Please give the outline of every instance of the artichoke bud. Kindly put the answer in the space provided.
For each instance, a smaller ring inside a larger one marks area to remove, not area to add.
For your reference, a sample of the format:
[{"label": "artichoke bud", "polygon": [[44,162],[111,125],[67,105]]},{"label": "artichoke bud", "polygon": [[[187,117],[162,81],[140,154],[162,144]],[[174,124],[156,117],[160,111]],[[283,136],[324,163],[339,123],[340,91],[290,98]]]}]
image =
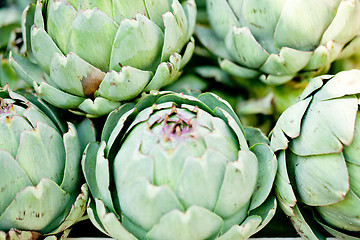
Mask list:
[{"label": "artichoke bud", "polygon": [[210,0],[207,3],[207,12],[210,26],[197,26],[197,34],[202,44],[215,55],[221,58],[220,65],[224,70],[239,79],[259,79],[267,84],[279,85],[298,77],[311,77],[325,73],[329,70],[331,63],[336,59],[353,54],[359,49],[360,11],[360,2],[343,0],[335,1],[314,1],[308,0],[294,1],[290,0],[272,1],[268,0],[254,1],[250,0],[236,1]]},{"label": "artichoke bud", "polygon": [[39,107],[20,94],[10,91],[7,85],[0,92],[0,185],[0,239],[6,239],[15,234],[20,239],[32,235],[54,235],[59,234],[65,236],[69,233],[67,229],[83,215],[88,195],[86,185],[80,186],[80,159],[81,155],[79,141],[75,127],[69,123],[68,132],[63,132],[59,121],[54,121],[56,114],[47,115],[51,110],[45,106],[43,106],[47,111],[40,110],[41,100],[37,103]]},{"label": "artichoke bud", "polygon": [[[177,0],[146,1],[138,0],[131,1],[67,0],[42,0],[37,2],[36,7],[32,5],[24,11],[22,27],[28,53],[50,78],[42,82],[35,89],[41,98],[58,107],[68,109],[75,109],[77,114],[86,114],[89,118],[104,115],[120,106],[121,102],[132,100],[143,92],[158,89],[176,80],[181,74],[181,70],[190,59],[194,49],[194,40],[192,36],[195,27],[196,15],[196,6],[194,0],[181,1]],[[26,75],[31,75],[31,71],[26,69]],[[18,65],[24,64],[16,61]]]},{"label": "artichoke bud", "polygon": [[[271,146],[278,155],[279,163],[279,176],[275,182],[276,193],[280,199],[283,210],[291,219],[299,234],[306,238],[316,239],[316,228],[320,226],[337,238],[349,238],[357,236],[360,231],[359,217],[360,197],[359,185],[360,167],[359,147],[360,143],[360,115],[359,110],[360,70],[350,70],[331,75],[320,76],[311,80],[301,96],[299,101],[284,111],[272,132],[271,141]],[[314,217],[318,225],[312,223],[314,219],[308,219],[309,215]]]},{"label": "artichoke bud", "polygon": [[[169,92],[153,92],[143,97],[136,105],[124,105],[110,114],[104,126],[101,144],[89,144],[83,156],[82,165],[85,178],[88,183],[93,197],[87,211],[92,222],[111,237],[137,239],[217,239],[220,235],[224,239],[234,239],[247,238],[266,224],[273,214],[276,204],[273,197],[269,196],[271,187],[276,171],[274,155],[265,141],[252,140],[250,132],[248,140],[257,146],[250,149],[246,142],[245,135],[238,119],[228,103],[212,94],[203,94],[197,98],[186,95]],[[112,215],[112,220],[103,221],[103,217]]]}]

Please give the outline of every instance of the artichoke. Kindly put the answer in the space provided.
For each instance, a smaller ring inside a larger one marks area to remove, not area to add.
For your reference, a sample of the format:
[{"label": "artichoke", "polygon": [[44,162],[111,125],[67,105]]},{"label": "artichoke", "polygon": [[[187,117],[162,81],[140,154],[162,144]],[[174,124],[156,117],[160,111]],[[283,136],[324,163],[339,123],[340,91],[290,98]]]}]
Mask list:
[{"label": "artichoke", "polygon": [[267,138],[255,129],[248,129],[246,134],[252,137],[246,137],[238,119],[228,103],[212,94],[202,94],[197,98],[186,95],[169,92],[154,92],[141,98],[134,108],[133,104],[124,105],[109,115],[103,129],[101,144],[95,143],[87,145],[82,162],[83,172],[92,196],[87,211],[92,223],[105,233],[116,239],[216,239],[245,239],[263,227],[273,216],[276,206],[275,198],[270,193],[276,170],[276,159],[268,144]]},{"label": "artichoke", "polygon": [[301,0],[297,1],[289,0],[272,1],[268,0],[257,1],[249,0],[236,1],[214,0],[207,0],[207,11],[211,27],[201,26],[196,28],[197,35],[203,45],[220,58],[220,66],[234,76],[244,79],[259,79],[268,84],[282,84],[300,75],[315,76],[327,71],[335,58],[348,56],[360,49],[360,0]]},{"label": "artichoke", "polygon": [[73,111],[78,114],[83,114],[89,117],[96,117],[107,114],[121,105],[123,101],[128,101],[136,97],[144,91],[158,89],[176,80],[181,75],[181,70],[190,59],[194,49],[194,42],[192,35],[195,27],[196,15],[196,6],[194,0],[185,0],[182,4],[177,0],[163,0],[159,1],[147,0],[135,0],[130,2],[126,0],[107,1],[79,0],[43,0],[37,2],[36,6],[30,5],[23,14],[23,29],[24,39],[29,57],[37,62],[50,78],[39,85],[35,83],[35,88],[40,97],[55,106]]},{"label": "artichoke", "polygon": [[290,218],[299,234],[306,239],[313,239],[322,238],[318,230],[322,227],[337,238],[348,239],[359,239],[360,225],[360,157],[359,153],[360,143],[360,113],[358,108],[360,92],[360,70],[343,71],[335,75],[325,75],[314,78],[304,91],[299,101],[287,109],[280,117],[271,135],[271,147],[276,153],[278,157],[278,170],[275,182],[275,191],[281,207]]},{"label": "artichoke", "polygon": [[0,224],[0,239],[26,239],[50,236],[57,235],[67,236],[70,227],[85,213],[88,196],[87,184],[81,185],[81,151],[77,132],[73,124],[69,123],[67,132],[56,118],[56,114],[40,101],[36,102],[31,102],[22,96],[9,90],[7,86],[0,90]]}]

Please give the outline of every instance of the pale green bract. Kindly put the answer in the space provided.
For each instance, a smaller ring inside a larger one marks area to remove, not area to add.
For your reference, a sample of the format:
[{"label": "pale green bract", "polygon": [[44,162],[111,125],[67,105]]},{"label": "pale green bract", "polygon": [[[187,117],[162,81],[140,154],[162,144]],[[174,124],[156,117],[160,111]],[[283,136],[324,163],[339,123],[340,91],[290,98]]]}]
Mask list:
[{"label": "pale green bract", "polygon": [[291,0],[262,0],[258,1],[248,0],[207,0],[207,7],[208,17],[211,27],[201,26],[197,27],[196,32],[203,45],[220,58],[220,66],[235,77],[246,79],[259,79],[268,84],[282,84],[300,75],[312,76],[327,72],[331,64],[335,59],[349,56],[360,49],[360,0],[301,0],[297,1]]},{"label": "pale green bract", "polygon": [[[35,88],[40,97],[55,106],[62,108],[69,109],[78,114],[84,114],[88,117],[96,117],[107,114],[120,106],[122,102],[131,100],[143,92],[158,89],[176,80],[181,75],[181,70],[191,58],[194,48],[194,40],[192,36],[195,27],[196,15],[196,5],[194,0],[181,1],[177,0],[81,0],[43,0],[37,2],[36,7],[31,4],[23,14],[23,34],[29,57],[37,62],[49,78],[38,85],[39,79],[36,80]],[[18,63],[14,59],[14,67],[19,71],[31,76],[33,72],[24,70],[26,65]]]},{"label": "pale green bract", "polygon": [[55,114],[40,101],[35,104],[22,96],[9,90],[7,86],[0,90],[0,239],[37,239],[37,237],[54,239],[58,237],[65,238],[68,234],[71,226],[81,218],[85,212],[88,195],[87,184],[81,185],[81,173],[80,162],[82,153],[76,128],[73,124],[69,123],[67,132],[63,131],[63,127],[55,118]]},{"label": "pale green bract", "polygon": [[360,157],[359,153],[360,143],[360,115],[359,111],[360,77],[360,70],[342,71],[335,75],[324,75],[313,79],[304,91],[298,102],[287,109],[280,117],[272,133],[271,140],[271,146],[278,158],[278,170],[275,182],[275,191],[282,209],[290,218],[295,228],[302,237],[308,239],[323,239],[316,226],[321,226],[336,238],[343,239],[360,239]]},{"label": "pale green bract", "polygon": [[143,97],[136,105],[128,104],[112,112],[108,117],[103,130],[101,142],[87,145],[82,162],[83,172],[92,196],[87,211],[90,219],[97,228],[115,239],[156,239],[189,240],[218,239],[225,240],[246,239],[266,225],[275,213],[276,203],[274,196],[270,193],[275,175],[277,165],[275,156],[269,147],[267,138],[256,129],[243,129],[238,119],[228,103],[213,94],[207,93],[197,97],[169,92],[154,92]]}]

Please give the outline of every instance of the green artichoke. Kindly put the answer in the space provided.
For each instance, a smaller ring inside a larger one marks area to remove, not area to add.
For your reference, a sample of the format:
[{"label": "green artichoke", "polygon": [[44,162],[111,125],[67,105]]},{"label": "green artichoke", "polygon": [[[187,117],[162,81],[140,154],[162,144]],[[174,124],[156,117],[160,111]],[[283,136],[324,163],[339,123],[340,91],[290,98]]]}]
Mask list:
[{"label": "green artichoke", "polygon": [[37,2],[36,7],[31,4],[23,14],[23,29],[24,39],[30,59],[34,59],[49,76],[48,81],[44,81],[39,85],[35,83],[35,88],[40,97],[55,106],[71,110],[76,113],[92,117],[104,115],[117,108],[125,101],[129,101],[145,91],[157,89],[174,81],[180,76],[181,70],[190,59],[194,49],[194,41],[192,37],[196,20],[196,6],[194,0],[185,0],[182,4],[177,0],[134,0],[130,2],[126,0],[106,1],[83,0],[79,1],[69,0],[43,0]]},{"label": "green artichoke", "polygon": [[35,103],[12,91],[6,87],[0,90],[0,239],[27,239],[50,236],[59,234],[66,237],[71,226],[82,217],[86,209],[86,204],[88,197],[87,184],[81,185],[81,170],[80,163],[82,154],[76,129],[70,122],[66,134],[60,121],[56,121],[56,115],[40,101]]},{"label": "green artichoke", "polygon": [[211,27],[201,26],[196,28],[197,35],[203,45],[220,58],[220,66],[234,76],[244,79],[259,79],[268,84],[282,84],[299,75],[313,76],[328,71],[330,65],[336,58],[350,55],[360,49],[360,0],[303,0],[299,1],[287,0],[280,0],[276,1],[270,0],[255,1],[251,0],[232,1],[218,0],[207,0],[207,11]]},{"label": "green artichoke", "polygon": [[360,157],[359,153],[360,145],[360,113],[358,108],[360,92],[360,70],[343,71],[335,75],[325,75],[313,79],[303,93],[299,101],[287,109],[280,117],[271,135],[271,146],[278,156],[278,170],[275,182],[275,191],[281,207],[290,218],[299,234],[306,239],[313,239],[322,238],[318,231],[316,226],[321,226],[331,234],[338,238],[347,239],[360,239]]},{"label": "green artichoke", "polygon": [[109,115],[104,127],[100,144],[94,143],[87,145],[82,162],[83,172],[92,196],[88,209],[88,215],[95,226],[114,239],[182,239],[186,240],[215,239],[245,239],[263,227],[273,216],[276,206],[275,198],[270,193],[276,170],[276,159],[268,144],[267,138],[255,129],[246,129],[247,139],[238,119],[228,103],[212,94],[202,94],[197,98],[186,95],[169,92],[153,92],[140,100],[135,107],[129,103],[114,111]]}]

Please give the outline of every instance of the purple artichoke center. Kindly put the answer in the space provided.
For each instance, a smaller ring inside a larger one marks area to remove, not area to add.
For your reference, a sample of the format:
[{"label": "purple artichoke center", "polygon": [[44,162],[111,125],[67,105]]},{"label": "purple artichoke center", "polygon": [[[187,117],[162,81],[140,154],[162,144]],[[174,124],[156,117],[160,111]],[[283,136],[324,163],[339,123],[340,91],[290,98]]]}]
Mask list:
[{"label": "purple artichoke center", "polygon": [[164,123],[162,126],[162,131],[165,141],[170,141],[170,139],[175,138],[182,138],[188,135],[192,128],[191,119],[187,119],[180,117],[182,116],[175,113],[170,114],[172,115],[165,115],[164,119]]},{"label": "purple artichoke center", "polygon": [[0,98],[0,115],[9,113],[12,108],[12,104],[5,103],[7,102],[4,99]]}]

